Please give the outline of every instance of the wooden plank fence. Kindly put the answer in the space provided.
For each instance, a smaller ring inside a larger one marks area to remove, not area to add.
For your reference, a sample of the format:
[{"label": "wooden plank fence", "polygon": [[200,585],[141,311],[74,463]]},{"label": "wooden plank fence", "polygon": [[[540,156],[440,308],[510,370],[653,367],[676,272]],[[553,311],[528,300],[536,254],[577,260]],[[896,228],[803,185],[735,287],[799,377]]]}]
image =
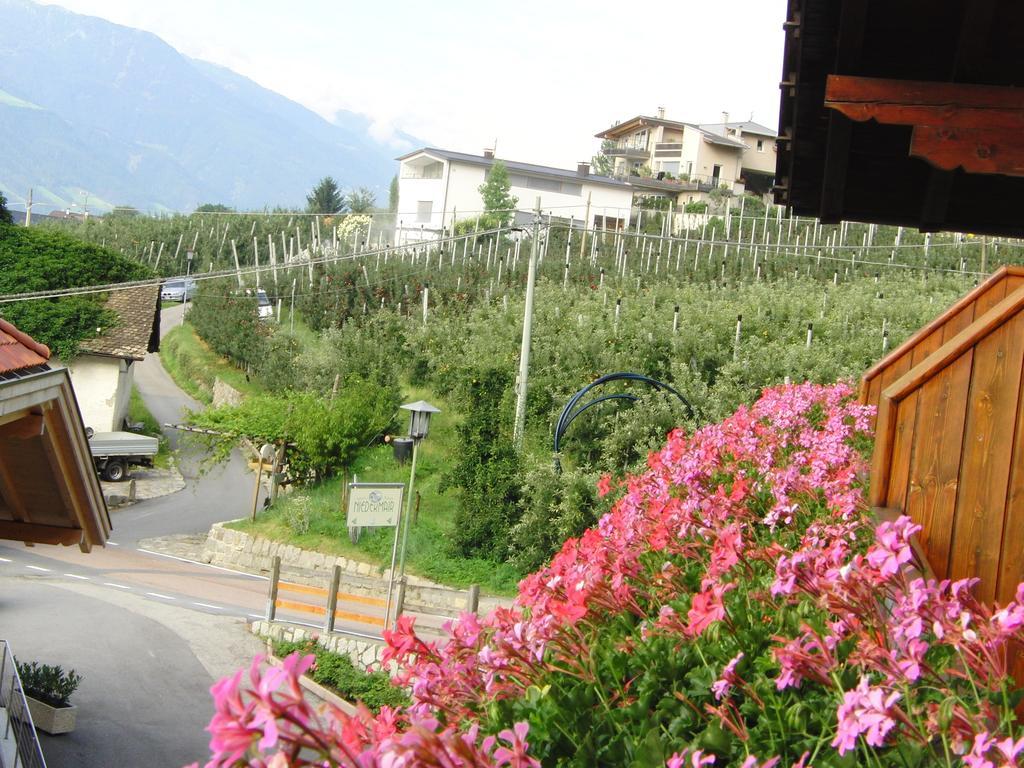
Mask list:
[{"label": "wooden plank fence", "polygon": [[[341,569],[335,565],[330,587],[325,588],[280,581],[280,559],[275,557],[270,582],[266,617],[268,621],[275,621],[278,609],[324,617],[323,627],[325,632],[334,632],[337,619],[355,623],[365,624],[379,630],[384,628],[386,619],[382,616],[336,608],[339,598],[345,603],[375,608],[386,609],[386,600],[379,598],[338,592]],[[282,593],[286,593],[289,597],[281,597]]]},{"label": "wooden plank fence", "polygon": [[[330,586],[326,588],[280,580],[280,557],[274,557],[269,584],[266,614],[267,621],[276,621],[278,609],[294,613],[305,614],[323,618],[323,628],[326,633],[335,632],[335,622],[339,620],[366,625],[377,632],[385,628],[385,612],[387,608],[386,599],[363,595],[358,595],[339,591],[341,572],[339,565],[334,567]],[[442,591],[448,594],[465,595],[464,609],[475,614],[479,612],[480,600],[480,590],[478,585],[471,585],[467,592],[436,587],[419,589]],[[436,631],[441,625],[441,619],[447,621],[453,614],[434,613],[429,607],[417,606],[412,611],[421,622],[425,622],[423,629]],[[399,579],[396,583],[397,595],[391,617],[392,621],[406,610],[405,586]],[[337,608],[339,602],[345,604],[344,608]],[[364,610],[352,610],[353,606]]]},{"label": "wooden plank fence", "polygon": [[[906,514],[922,526],[921,547],[937,577],[955,579],[978,577],[977,595],[981,600],[1005,602],[1014,597],[1017,584],[1024,580],[1024,549],[1020,547],[1024,526],[1024,270],[1016,268],[1001,271],[917,335],[917,347],[899,348],[887,361],[891,382],[881,389],[870,488],[870,505]],[[973,320],[958,332],[963,314],[972,314]],[[941,332],[944,342],[934,343]]]}]

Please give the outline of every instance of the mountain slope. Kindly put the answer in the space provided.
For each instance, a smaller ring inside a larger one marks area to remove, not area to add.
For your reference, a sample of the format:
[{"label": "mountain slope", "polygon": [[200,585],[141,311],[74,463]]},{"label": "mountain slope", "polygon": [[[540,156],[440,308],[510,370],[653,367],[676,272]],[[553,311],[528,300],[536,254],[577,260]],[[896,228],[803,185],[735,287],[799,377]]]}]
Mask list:
[{"label": "mountain slope", "polygon": [[183,56],[154,35],[26,0],[0,0],[0,130],[5,139],[0,150],[0,188],[18,200],[30,186],[45,189],[64,204],[81,203],[83,190],[96,200],[153,209],[189,210],[201,202],[220,202],[240,208],[303,203],[306,192],[324,175],[331,174],[344,186],[367,185],[384,197],[398,151],[375,141],[369,134],[366,118],[343,112],[334,125],[305,108],[229,70]]}]

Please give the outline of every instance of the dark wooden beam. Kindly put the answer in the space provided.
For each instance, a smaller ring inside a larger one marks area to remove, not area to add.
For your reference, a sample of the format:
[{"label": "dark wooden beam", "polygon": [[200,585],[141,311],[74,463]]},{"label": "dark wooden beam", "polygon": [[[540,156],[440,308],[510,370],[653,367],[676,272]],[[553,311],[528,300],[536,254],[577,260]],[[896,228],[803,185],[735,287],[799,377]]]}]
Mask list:
[{"label": "dark wooden beam", "polygon": [[24,416],[16,421],[0,425],[0,438],[4,439],[21,440],[37,438],[43,434],[44,428],[43,416],[36,414],[29,414]]},{"label": "dark wooden beam", "polygon": [[[820,201],[819,218],[827,224],[842,219],[852,131],[852,123],[845,117],[834,112],[829,117]],[[843,0],[840,17],[835,69],[839,73],[854,71],[860,65],[867,14],[867,3],[863,0]]]},{"label": "dark wooden beam", "polygon": [[8,540],[70,546],[79,544],[82,538],[82,531],[78,529],[13,521],[6,521],[0,520],[0,539],[8,539]]}]

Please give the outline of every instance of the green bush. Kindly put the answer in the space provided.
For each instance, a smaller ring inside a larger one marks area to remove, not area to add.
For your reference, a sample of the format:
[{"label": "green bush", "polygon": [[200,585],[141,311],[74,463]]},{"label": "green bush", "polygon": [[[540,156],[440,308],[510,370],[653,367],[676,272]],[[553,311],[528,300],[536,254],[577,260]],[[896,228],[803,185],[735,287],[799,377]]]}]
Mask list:
[{"label": "green bush", "polygon": [[523,483],[522,517],[510,530],[510,550],[509,561],[524,573],[533,571],[547,563],[569,538],[581,536],[584,531],[593,526],[608,507],[597,495],[598,474],[590,469],[567,468],[560,475],[555,472],[551,461],[546,458],[538,461],[526,471]]},{"label": "green bush", "polygon": [[237,366],[245,368],[258,368],[266,356],[266,339],[271,333],[270,327],[259,320],[256,297],[240,293],[231,280],[203,281],[189,311],[189,320],[198,334],[215,352],[232,360]]},{"label": "green bush", "polygon": [[358,451],[390,426],[398,403],[398,388],[386,389],[373,383],[350,378],[335,396],[320,396],[311,392],[289,392],[283,395],[252,396],[238,406],[226,406],[190,414],[189,423],[217,434],[191,433],[191,439],[212,448],[211,458],[218,462],[227,460],[240,437],[244,436],[257,443],[288,443],[287,461],[292,480],[303,481],[328,476],[351,463]]},{"label": "green bush", "polygon": [[63,708],[70,705],[70,698],[80,685],[82,677],[73,670],[65,672],[61,666],[41,664],[37,662],[23,663],[15,659],[18,672],[25,694],[56,708]]},{"label": "green bush", "polygon": [[[28,229],[16,226],[0,226],[0,294],[53,290],[80,286],[99,285],[143,279],[154,276],[148,268],[100,246],[87,243],[60,231],[49,229]],[[116,316],[103,308],[107,294],[92,295],[5,304],[0,312],[4,318],[65,359],[73,357],[80,341],[97,336],[97,328],[108,328],[116,323]]]},{"label": "green bush", "polygon": [[706,213],[708,209],[708,203],[705,201],[694,201],[686,204],[684,207],[684,213],[701,214]]},{"label": "green bush", "polygon": [[457,429],[459,437],[459,454],[454,459],[454,465],[443,481],[441,490],[450,487],[458,489],[458,504],[452,534],[453,551],[464,557],[478,556],[501,562],[507,557],[509,546],[509,531],[519,518],[520,480],[519,457],[502,427],[509,414],[501,405],[510,377],[503,371],[489,369],[481,371],[466,381],[460,398],[465,407],[465,419]]},{"label": "green bush", "polygon": [[393,685],[388,675],[382,671],[367,673],[356,668],[349,657],[331,651],[318,644],[315,640],[289,642],[277,641],[273,643],[273,653],[281,659],[296,651],[304,655],[313,654],[316,658],[315,664],[308,674],[316,682],[334,691],[343,698],[351,702],[362,702],[375,714],[383,706],[398,707],[408,705],[409,699],[404,690]]}]

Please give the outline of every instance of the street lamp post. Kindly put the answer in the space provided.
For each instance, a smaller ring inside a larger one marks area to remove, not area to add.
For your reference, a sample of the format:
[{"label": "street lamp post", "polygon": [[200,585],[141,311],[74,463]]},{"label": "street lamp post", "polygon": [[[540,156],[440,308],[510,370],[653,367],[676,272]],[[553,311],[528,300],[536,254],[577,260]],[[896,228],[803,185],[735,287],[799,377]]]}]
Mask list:
[{"label": "street lamp post", "polygon": [[[430,418],[432,414],[442,412],[437,408],[423,400],[402,405],[402,409],[410,411],[411,415],[410,419],[409,436],[413,441],[412,458],[409,485],[409,492],[406,501],[405,519],[399,523],[403,526],[402,532],[399,565],[399,580],[404,587],[405,581],[405,565],[407,542],[413,501],[418,443],[428,435]],[[395,564],[392,560],[392,569]],[[397,611],[395,620],[397,624]]]}]

